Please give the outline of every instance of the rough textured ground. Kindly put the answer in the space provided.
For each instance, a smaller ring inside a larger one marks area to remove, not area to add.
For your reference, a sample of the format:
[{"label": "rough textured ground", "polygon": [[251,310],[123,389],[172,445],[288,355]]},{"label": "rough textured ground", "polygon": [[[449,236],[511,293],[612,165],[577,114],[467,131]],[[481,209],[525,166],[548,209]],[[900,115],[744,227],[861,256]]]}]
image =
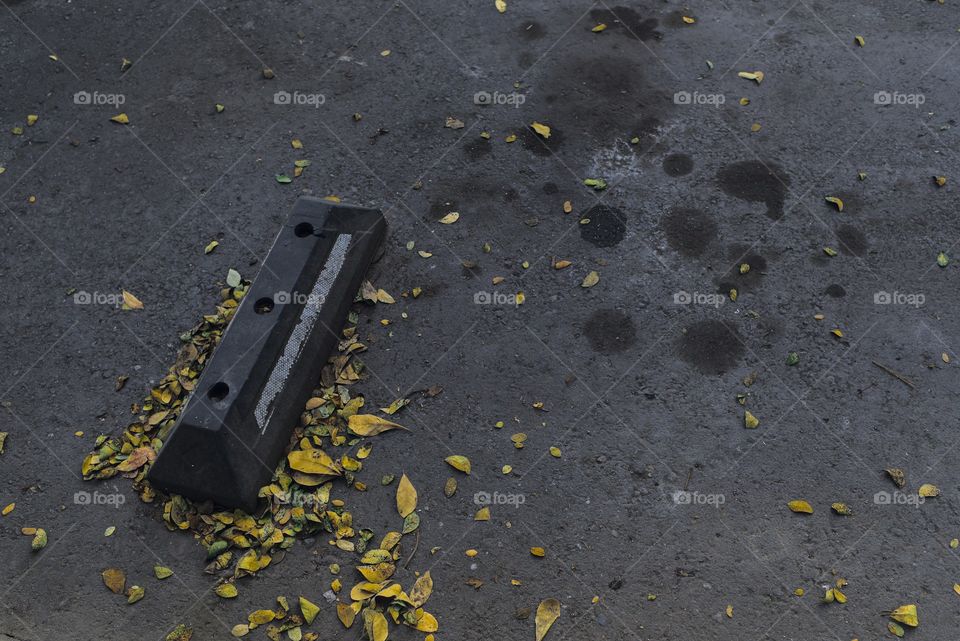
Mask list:
[{"label": "rough textured ground", "polygon": [[[0,633],[16,639],[162,638],[178,622],[194,627],[196,639],[229,639],[228,628],[281,595],[322,597],[331,561],[349,562],[323,540],[303,540],[282,564],[242,583],[240,598],[227,602],[212,593],[201,550],[190,536],[167,533],[156,507],[142,504],[126,483],[83,484],[78,465],[99,432],[116,433],[129,421],[129,409],[172,363],[180,334],[212,308],[229,267],[252,276],[298,194],[330,195],[384,209],[390,237],[370,280],[395,295],[419,285],[423,297],[361,310],[370,376],[359,388],[379,407],[408,391],[441,384],[443,395],[416,401],[397,417],[413,431],[379,436],[367,478],[405,471],[421,489],[421,541],[410,570],[432,568],[440,639],[533,639],[533,620],[515,616],[548,596],[560,599],[564,611],[547,639],[874,639],[889,635],[881,611],[916,602],[922,625],[906,634],[915,640],[948,638],[958,627],[958,556],[947,543],[960,534],[956,442],[957,266],[937,267],[937,252],[957,253],[955,92],[960,16],[951,0],[634,2],[513,1],[503,15],[489,2],[446,1],[70,3],[24,0],[0,9],[3,103],[0,107],[0,258],[3,430],[11,433],[0,459],[0,505],[17,504],[0,522]],[[351,506],[377,532],[398,526],[391,490],[377,487]],[[132,607],[105,590],[99,571],[119,565],[148,592]],[[475,470],[452,500],[441,494],[450,452],[469,455]],[[522,495],[521,506],[496,505],[490,523],[473,522],[476,492]],[[120,507],[77,504],[75,492],[96,490],[126,497]],[[278,91],[325,95],[323,106],[273,104]],[[326,606],[315,627],[324,639],[350,638]],[[847,604],[821,604],[823,584],[847,578]],[[108,300],[123,288],[138,294],[146,309],[123,313]],[[75,103],[76,92],[124,95],[123,107]],[[478,292],[518,293],[525,304],[476,304]],[[50,544],[33,554],[23,526],[46,527]],[[273,180],[304,156],[314,163],[290,185]],[[917,486],[938,484],[944,495],[915,506]],[[902,496],[882,471],[893,465],[908,473]],[[157,561],[174,568],[177,578],[158,583],[150,574]],[[786,510],[790,499],[807,499],[816,511],[807,517]],[[761,424],[745,430],[738,393]],[[476,105],[476,92],[497,93],[506,104]],[[547,141],[526,128],[535,120],[553,128]],[[603,178],[610,186],[598,193],[582,185],[584,178]],[[90,293],[100,303],[76,304],[71,289]],[[449,210],[462,213],[454,226],[435,223]],[[757,69],[766,75],[759,85],[736,74]],[[853,517],[832,514],[835,500],[849,504]],[[515,450],[510,435],[527,432],[527,447]],[[592,269],[601,275],[597,286],[579,287]],[[131,118],[128,127],[108,121],[121,110]],[[873,360],[903,375],[910,386],[874,365]],[[573,261],[566,270],[551,269],[552,258]],[[463,120],[461,129],[443,127],[448,115]],[[131,376],[124,391],[113,391],[120,374]],[[545,546],[547,558],[532,558],[530,546]],[[823,199],[842,197],[842,213]]]}]

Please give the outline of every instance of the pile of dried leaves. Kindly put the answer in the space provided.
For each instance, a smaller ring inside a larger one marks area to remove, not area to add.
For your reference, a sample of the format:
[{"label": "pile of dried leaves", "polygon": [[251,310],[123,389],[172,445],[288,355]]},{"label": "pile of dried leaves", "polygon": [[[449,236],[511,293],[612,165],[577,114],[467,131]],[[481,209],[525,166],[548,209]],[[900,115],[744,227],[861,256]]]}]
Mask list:
[{"label": "pile of dried leaves", "polygon": [[[356,477],[373,446],[367,439],[401,426],[373,415],[359,413],[364,405],[364,396],[352,394],[350,386],[360,380],[363,366],[353,357],[367,348],[356,336],[357,315],[351,314],[336,356],[331,357],[293,435],[290,450],[278,466],[271,483],[261,489],[263,511],[252,515],[239,510],[216,511],[211,503],[198,504],[176,494],[163,499],[163,517],[169,530],[193,533],[205,548],[209,573],[220,576],[216,592],[225,599],[238,596],[237,581],[280,562],[297,537],[327,534],[338,549],[357,554],[357,570],[363,579],[349,591],[349,599],[337,600],[337,615],[345,627],[351,628],[358,614],[370,641],[384,641],[388,635],[388,620],[428,633],[438,630],[437,619],[422,608],[434,587],[428,571],[416,579],[408,592],[392,578],[396,571],[403,537],[419,528],[415,491],[405,475],[398,488],[398,507],[403,498],[401,531],[386,532],[376,543],[373,530],[356,527],[343,499],[330,498],[335,483],[363,492],[367,486]],[[144,478],[250,284],[233,278],[231,287],[223,288],[218,309],[181,337],[184,344],[169,372],[142,403],[131,408],[136,418],[118,438],[101,435],[81,466],[84,480],[107,479],[118,475],[131,479],[143,502],[154,502],[159,496]],[[298,613],[292,612],[285,597],[278,597],[278,608],[251,612],[247,622],[233,627],[234,636],[243,636],[256,627],[267,625],[267,635],[274,640],[285,631],[290,639],[316,640],[319,635],[299,629],[311,623],[320,609],[301,595]],[[333,594],[341,594],[342,580],[336,577],[329,586]],[[171,571],[159,566],[155,570],[158,579],[168,577]],[[141,587],[131,603],[144,595]],[[392,476],[381,480],[384,485],[392,483]],[[330,572],[340,574],[339,566],[333,565]],[[118,575],[109,568],[104,576]],[[364,294],[373,288],[365,283]]]}]

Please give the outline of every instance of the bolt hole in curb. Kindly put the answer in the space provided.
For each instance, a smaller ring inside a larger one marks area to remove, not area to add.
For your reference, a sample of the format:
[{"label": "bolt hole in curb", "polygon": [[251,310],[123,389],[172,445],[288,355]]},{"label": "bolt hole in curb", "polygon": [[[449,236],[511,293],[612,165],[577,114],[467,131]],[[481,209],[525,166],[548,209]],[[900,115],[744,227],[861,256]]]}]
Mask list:
[{"label": "bolt hole in curb", "polygon": [[254,308],[255,313],[260,314],[266,314],[272,312],[274,308],[275,304],[273,299],[267,297],[263,297],[256,301]]},{"label": "bolt hole in curb", "polygon": [[230,391],[227,383],[221,381],[214,384],[209,390],[207,394],[209,399],[215,402],[221,402],[226,398]]},{"label": "bolt hole in curb", "polygon": [[310,236],[314,234],[314,228],[312,224],[307,222],[301,222],[295,226],[294,231],[295,235],[302,238]]}]

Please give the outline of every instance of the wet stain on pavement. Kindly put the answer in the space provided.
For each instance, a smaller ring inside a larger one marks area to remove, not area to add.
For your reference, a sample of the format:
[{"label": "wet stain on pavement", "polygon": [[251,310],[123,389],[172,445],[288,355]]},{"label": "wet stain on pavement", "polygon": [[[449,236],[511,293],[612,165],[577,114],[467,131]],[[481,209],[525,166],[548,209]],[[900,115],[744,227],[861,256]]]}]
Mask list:
[{"label": "wet stain on pavement", "polygon": [[659,26],[659,19],[641,16],[635,9],[622,6],[618,6],[608,9],[594,9],[589,12],[594,25],[602,23],[607,25],[607,30],[614,33],[618,33],[631,39],[643,41],[657,40],[661,39],[663,34],[657,30]]},{"label": "wet stain on pavement", "polygon": [[689,174],[693,170],[694,164],[692,158],[687,154],[672,154],[666,157],[663,162],[663,170],[668,176],[675,177],[683,176]]},{"label": "wet stain on pavement", "polygon": [[714,219],[698,209],[681,207],[675,207],[662,216],[660,225],[669,246],[676,251],[685,256],[700,256],[716,238],[718,227]]},{"label": "wet stain on pavement", "polygon": [[867,252],[869,245],[865,236],[861,231],[849,224],[839,225],[836,231],[836,236],[842,252],[856,256],[863,256]]},{"label": "wet stain on pavement", "polygon": [[846,290],[840,285],[835,283],[830,285],[825,289],[825,293],[830,296],[834,298],[840,298],[846,296]]},{"label": "wet stain on pavement", "polygon": [[782,218],[786,191],[791,183],[789,178],[778,165],[752,160],[733,163],[724,167],[717,173],[717,180],[722,190],[729,195],[748,202],[761,202],[767,205],[767,216],[772,219]]},{"label": "wet stain on pavement", "polygon": [[580,220],[586,219],[590,221],[580,225],[580,234],[583,239],[597,247],[611,247],[621,243],[626,230],[626,217],[619,209],[602,204],[598,204],[581,213]]},{"label": "wet stain on pavement", "polygon": [[556,183],[552,182],[547,182],[542,185],[542,192],[547,195],[551,195],[556,194],[560,191]]},{"label": "wet stain on pavement", "polygon": [[[740,292],[750,291],[760,286],[767,270],[767,260],[748,245],[742,244],[736,244],[729,247],[727,251],[726,266],[729,270],[716,281],[719,292],[728,293],[732,289],[736,289]],[[741,272],[741,267],[744,263],[750,267],[746,272]]]},{"label": "wet stain on pavement", "polygon": [[564,137],[561,131],[555,126],[550,123],[543,123],[551,128],[550,135],[547,139],[538,134],[528,125],[524,125],[519,128],[518,134],[518,138],[523,148],[539,156],[549,156],[556,152],[563,144]]},{"label": "wet stain on pavement", "polygon": [[489,140],[480,137],[476,137],[468,141],[463,147],[463,151],[470,160],[475,161],[479,160],[490,154],[492,150],[492,146]]},{"label": "wet stain on pavement", "polygon": [[620,311],[611,309],[600,309],[593,313],[587,321],[584,330],[584,334],[587,338],[593,350],[600,353],[609,354],[623,352],[632,346],[636,341],[636,326],[629,316]]},{"label": "wet stain on pavement", "polygon": [[725,372],[737,365],[743,356],[744,348],[736,328],[718,320],[704,320],[695,323],[686,328],[678,343],[678,351],[680,358],[703,373],[716,374]]},{"label": "wet stain on pavement", "polygon": [[657,85],[657,69],[646,64],[654,62],[646,49],[589,56],[572,54],[560,59],[550,58],[545,76],[540,82],[543,98],[532,95],[525,107],[535,113],[551,113],[552,122],[545,124],[556,125],[572,139],[590,135],[604,145],[616,139],[639,137],[644,148],[648,147],[650,134],[657,131],[675,107],[670,96],[663,87]]},{"label": "wet stain on pavement", "polygon": [[543,26],[543,25],[535,21],[525,21],[518,26],[517,32],[521,39],[528,41],[538,40],[546,35],[546,31]]}]

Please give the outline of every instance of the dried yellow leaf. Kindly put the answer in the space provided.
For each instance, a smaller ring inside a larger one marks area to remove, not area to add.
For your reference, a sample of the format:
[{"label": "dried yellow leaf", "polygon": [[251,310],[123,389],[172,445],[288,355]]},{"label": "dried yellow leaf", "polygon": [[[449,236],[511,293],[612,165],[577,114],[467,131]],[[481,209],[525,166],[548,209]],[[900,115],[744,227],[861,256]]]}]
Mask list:
[{"label": "dried yellow leaf", "polygon": [[452,224],[458,221],[460,217],[459,212],[450,212],[442,217],[438,222],[442,224]]},{"label": "dried yellow leaf", "polygon": [[796,513],[812,514],[814,511],[811,505],[807,501],[801,500],[794,500],[787,503],[790,510]]},{"label": "dried yellow leaf", "polygon": [[394,429],[407,429],[402,426],[377,416],[368,414],[356,414],[348,417],[348,426],[351,432],[360,436],[368,437],[377,435],[383,432]]},{"label": "dried yellow leaf", "polygon": [[932,484],[927,483],[920,486],[918,492],[919,496],[925,497],[929,498],[939,496],[941,493],[940,489],[936,486]]},{"label": "dried yellow leaf", "polygon": [[759,84],[763,81],[764,77],[764,73],[762,71],[758,71],[750,72],[742,71],[738,73],[738,76],[745,79],[752,80]]},{"label": "dried yellow leaf", "polygon": [[126,113],[121,113],[117,115],[110,118],[111,121],[121,124],[125,125],[129,123],[129,119]]},{"label": "dried yellow leaf", "polygon": [[130,310],[136,310],[143,309],[143,303],[134,295],[126,290],[122,290],[123,309]]},{"label": "dried yellow leaf", "polygon": [[759,421],[750,411],[744,411],[744,424],[746,428],[751,429],[756,429],[759,425]]},{"label": "dried yellow leaf", "polygon": [[530,552],[533,556],[542,558],[545,557],[546,552],[543,547],[530,547]]},{"label": "dried yellow leaf", "polygon": [[417,492],[407,475],[403,474],[398,485],[396,496],[396,502],[399,515],[404,518],[410,514],[416,509],[417,501]]},{"label": "dried yellow leaf", "polygon": [[561,608],[560,603],[557,599],[549,598],[542,601],[538,606],[535,618],[535,635],[536,641],[541,641],[545,636],[553,624],[559,618]]},{"label": "dried yellow leaf", "polygon": [[451,455],[446,458],[445,461],[454,468],[469,475],[471,471],[471,464],[469,460],[466,456],[458,455]]},{"label": "dried yellow leaf", "polygon": [[475,513],[474,520],[477,521],[490,521],[490,510],[489,506],[485,506],[480,509]]},{"label": "dried yellow leaf", "polygon": [[535,121],[531,125],[531,127],[534,131],[545,139],[549,138],[551,134],[551,130],[549,126],[543,124]]},{"label": "dried yellow leaf", "polygon": [[495,0],[495,6],[498,12],[502,14],[506,11],[507,7],[507,3],[503,0]]},{"label": "dried yellow leaf", "polygon": [[890,617],[894,620],[912,627],[917,627],[919,624],[917,609],[916,604],[909,604],[907,605],[903,605],[897,608],[890,613]]},{"label": "dried yellow leaf", "polygon": [[835,205],[838,211],[843,211],[844,205],[843,201],[839,197],[829,196],[824,198],[826,201]]},{"label": "dried yellow leaf", "polygon": [[594,286],[599,282],[600,276],[597,271],[590,271],[584,278],[580,286],[584,288],[589,288]]}]

